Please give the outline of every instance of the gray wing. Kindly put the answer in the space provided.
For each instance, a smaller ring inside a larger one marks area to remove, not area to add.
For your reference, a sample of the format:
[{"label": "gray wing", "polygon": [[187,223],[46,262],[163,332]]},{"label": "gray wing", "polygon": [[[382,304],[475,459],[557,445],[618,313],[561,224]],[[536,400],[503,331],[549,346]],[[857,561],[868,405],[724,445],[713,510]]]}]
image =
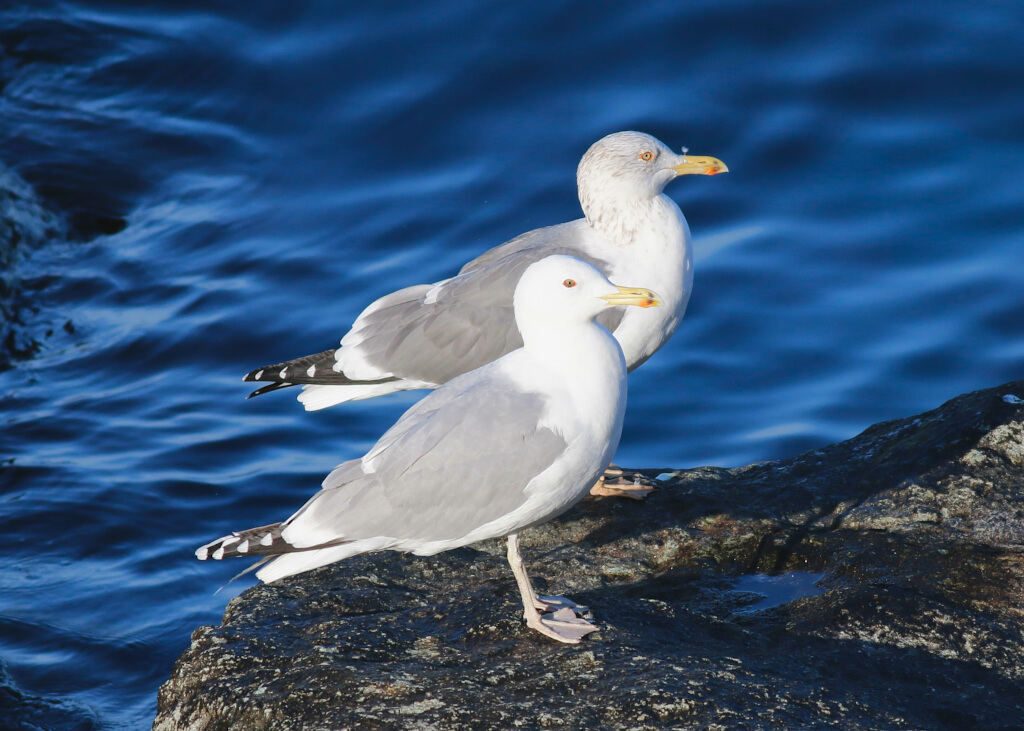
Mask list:
[{"label": "gray wing", "polygon": [[[404,290],[401,297],[389,295],[380,306],[364,314],[353,326],[352,337],[342,341],[342,346],[358,348],[364,359],[382,374],[389,373],[401,378],[439,384],[486,364],[522,346],[513,311],[513,293],[522,273],[532,263],[550,255],[565,254],[584,258],[607,274],[609,269],[608,263],[587,255],[580,247],[579,221],[530,231],[486,253],[465,266],[458,276],[433,287],[426,285]],[[621,308],[609,308],[598,320],[613,332],[623,317]]]},{"label": "gray wing", "polygon": [[324,489],[287,522],[286,530],[316,537],[317,544],[333,539],[354,540],[378,537],[425,541],[456,540],[485,524],[512,512],[526,501],[525,488],[534,477],[548,468],[567,447],[565,439],[546,428],[537,428],[546,406],[541,395],[518,392],[496,369],[487,369],[483,375],[474,372],[432,393],[407,412],[366,457],[374,471],[366,475],[359,460],[343,463],[324,481]]},{"label": "gray wing", "polygon": [[563,246],[576,252],[562,252],[577,256],[582,255],[582,249],[579,243],[581,239],[579,231],[586,224],[585,219],[578,219],[567,223],[544,227],[527,232],[487,251],[464,265],[460,270],[459,275],[483,268],[517,252],[529,249],[549,247],[553,245]]}]

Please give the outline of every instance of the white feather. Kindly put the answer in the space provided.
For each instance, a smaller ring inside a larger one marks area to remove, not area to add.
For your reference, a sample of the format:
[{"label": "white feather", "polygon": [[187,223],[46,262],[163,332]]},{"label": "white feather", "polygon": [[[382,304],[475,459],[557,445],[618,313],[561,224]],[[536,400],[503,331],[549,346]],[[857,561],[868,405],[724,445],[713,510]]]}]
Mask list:
[{"label": "white feather", "polygon": [[315,411],[346,402],[371,398],[395,392],[401,390],[411,390],[429,388],[435,388],[437,384],[431,384],[418,381],[403,380],[378,384],[329,385],[309,384],[303,386],[301,392],[297,398],[307,411]]}]

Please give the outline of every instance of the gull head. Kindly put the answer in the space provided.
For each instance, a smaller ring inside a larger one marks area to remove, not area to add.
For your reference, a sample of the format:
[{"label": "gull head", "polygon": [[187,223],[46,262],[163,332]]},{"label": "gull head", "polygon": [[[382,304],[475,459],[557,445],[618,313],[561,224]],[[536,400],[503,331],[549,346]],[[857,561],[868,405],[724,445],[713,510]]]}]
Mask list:
[{"label": "gull head", "polygon": [[525,339],[527,330],[536,325],[546,327],[568,327],[592,321],[608,306],[631,305],[647,308],[663,304],[661,297],[649,289],[614,285],[593,265],[571,256],[553,255],[531,264],[524,272],[515,290],[514,301],[516,320]]},{"label": "gull head", "polygon": [[695,174],[712,175],[728,171],[728,167],[718,158],[675,153],[659,140],[647,134],[633,131],[623,131],[606,136],[592,145],[580,161],[577,172],[578,192],[583,211],[592,225],[605,213],[638,206],[662,194],[666,185],[672,180],[682,175]]}]

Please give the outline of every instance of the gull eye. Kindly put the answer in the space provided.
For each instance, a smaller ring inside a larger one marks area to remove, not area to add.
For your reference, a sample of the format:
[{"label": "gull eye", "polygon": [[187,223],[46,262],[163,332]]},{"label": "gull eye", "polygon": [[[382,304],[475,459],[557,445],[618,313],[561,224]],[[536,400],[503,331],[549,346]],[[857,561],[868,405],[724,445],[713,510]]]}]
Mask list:
[{"label": "gull eye", "polygon": [[644,160],[642,161],[648,162],[654,159],[654,154],[650,151],[644,151],[639,155],[639,159]]},{"label": "gull eye", "polygon": [[567,279],[563,281],[563,286],[567,288],[571,288],[576,286],[577,282],[575,280],[571,279]]}]

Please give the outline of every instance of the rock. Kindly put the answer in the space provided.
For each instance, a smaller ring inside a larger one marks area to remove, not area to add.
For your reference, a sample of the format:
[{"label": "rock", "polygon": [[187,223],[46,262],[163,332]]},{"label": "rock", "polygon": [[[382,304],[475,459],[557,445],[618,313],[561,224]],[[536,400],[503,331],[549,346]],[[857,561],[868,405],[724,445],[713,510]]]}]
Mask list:
[{"label": "rock", "polygon": [[917,417],[878,424],[853,439],[786,460],[732,469],[704,468],[674,472],[645,503],[623,500],[586,501],[557,521],[523,534],[524,555],[539,588],[588,604],[602,630],[575,647],[557,645],[524,628],[515,585],[498,541],[426,558],[391,553],[360,557],[276,584],[252,587],[228,605],[221,627],[199,627],[161,692],[154,729],[477,729],[483,728],[724,729],[1012,729],[1024,725],[1024,450],[1024,380],[962,396]]}]

